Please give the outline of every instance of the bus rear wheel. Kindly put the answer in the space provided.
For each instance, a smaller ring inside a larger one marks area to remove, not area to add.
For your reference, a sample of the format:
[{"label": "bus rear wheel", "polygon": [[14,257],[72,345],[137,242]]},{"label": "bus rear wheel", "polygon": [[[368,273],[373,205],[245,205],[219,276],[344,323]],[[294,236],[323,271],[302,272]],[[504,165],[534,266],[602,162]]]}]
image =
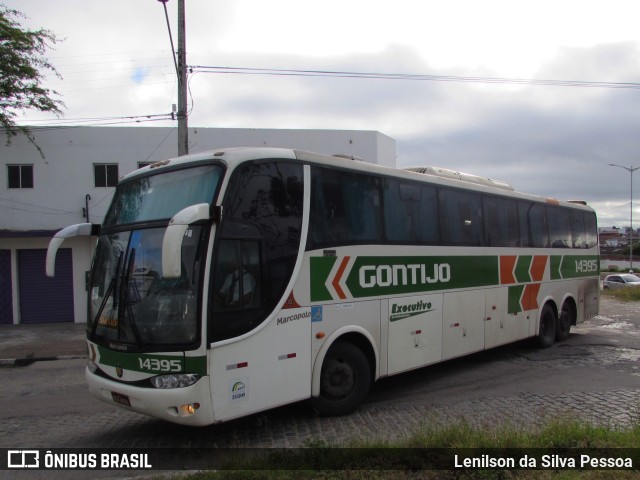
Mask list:
[{"label": "bus rear wheel", "polygon": [[536,338],[538,346],[542,348],[550,347],[554,343],[556,336],[556,330],[557,318],[554,310],[550,305],[546,304],[543,308],[541,313],[539,331]]},{"label": "bus rear wheel", "polygon": [[336,416],[348,414],[357,408],[367,395],[371,381],[371,370],[367,359],[364,353],[351,343],[338,341],[329,349],[323,363],[320,380],[320,396],[312,399],[312,405],[315,411],[324,416]]},{"label": "bus rear wheel", "polygon": [[558,320],[556,334],[556,340],[561,341],[566,340],[569,336],[571,327],[574,323],[575,319],[575,314],[574,310],[572,306],[569,302],[565,302],[561,310]]}]

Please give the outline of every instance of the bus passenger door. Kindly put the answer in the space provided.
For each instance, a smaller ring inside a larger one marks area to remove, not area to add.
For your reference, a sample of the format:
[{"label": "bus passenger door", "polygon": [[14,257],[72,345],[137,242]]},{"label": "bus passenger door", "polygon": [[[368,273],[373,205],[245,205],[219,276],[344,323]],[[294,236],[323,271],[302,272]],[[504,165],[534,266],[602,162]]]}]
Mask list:
[{"label": "bus passenger door", "polygon": [[435,294],[400,298],[389,300],[388,374],[392,374],[438,362],[442,359],[442,294]]},{"label": "bus passenger door", "polygon": [[311,357],[311,307],[282,308],[295,276],[296,268],[302,261],[304,246],[302,239],[304,190],[309,188],[309,168],[284,158],[242,163],[232,172],[222,204],[224,208],[216,233],[209,287],[207,335],[211,346],[209,370],[215,422],[221,421],[310,397]]}]

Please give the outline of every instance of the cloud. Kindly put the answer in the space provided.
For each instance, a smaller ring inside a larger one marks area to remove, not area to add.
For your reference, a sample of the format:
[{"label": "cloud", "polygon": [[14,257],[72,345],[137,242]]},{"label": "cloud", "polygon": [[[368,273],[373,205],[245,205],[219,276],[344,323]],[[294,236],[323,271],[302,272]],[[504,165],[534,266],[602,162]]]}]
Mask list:
[{"label": "cloud", "polygon": [[[361,79],[197,74],[192,83],[195,104],[191,122],[200,126],[286,128],[376,129],[397,140],[398,166],[436,165],[507,181],[520,191],[561,199],[583,199],[598,209],[603,224],[624,224],[628,214],[628,173],[609,167],[608,163],[631,164],[640,150],[640,136],[637,131],[640,120],[640,92],[630,89],[471,84],[458,82],[401,81]],[[497,75],[487,70],[465,71],[458,69],[436,70],[427,63],[415,49],[401,45],[392,45],[380,52],[320,58],[286,55],[257,56],[244,54],[218,58],[219,64],[273,68],[291,68],[344,71],[430,74],[492,77]],[[563,48],[534,75],[541,79],[625,82],[640,77],[640,47],[634,42],[589,47]]]},{"label": "cloud", "polygon": [[[584,199],[597,208],[602,224],[628,225],[629,173],[607,164],[640,165],[640,94],[639,90],[442,82],[242,75],[197,73],[190,76],[191,127],[350,129],[377,130],[397,140],[398,166],[437,165],[508,181],[518,190],[550,197]],[[207,3],[188,5],[187,64],[208,65],[494,77],[505,76],[495,69],[499,62],[524,64],[515,71],[528,71],[543,56],[553,53],[532,76],[539,79],[627,82],[640,78],[640,46],[637,42],[597,43],[606,38],[634,38],[631,15],[619,19],[613,37],[606,28],[616,9],[585,7],[581,21],[567,27],[567,19],[574,17],[577,3],[558,9],[557,2],[538,3],[524,15],[513,9],[507,21],[497,22],[495,35],[473,16],[467,16],[452,29],[449,24],[459,15],[455,9],[438,7],[424,15],[409,15],[414,9],[379,9],[374,23],[357,24],[354,12],[341,10],[340,22],[293,22],[269,6],[258,16],[247,2],[223,2],[213,7]],[[32,26],[45,26],[66,40],[55,50],[54,64],[59,65],[65,81],[52,87],[61,92],[69,117],[130,116],[168,112],[176,101],[175,75],[162,7],[156,2],[133,8],[128,1],[93,5],[89,8],[64,12],[31,0],[9,2],[32,17]],[[536,43],[529,38],[540,30],[540,22],[529,21],[529,14],[546,18],[557,12]],[[486,20],[494,14],[484,5],[475,12]],[[331,38],[331,48],[322,51],[320,39]],[[175,27],[175,8],[169,8],[170,22]],[[400,31],[393,26],[411,23]],[[316,50],[307,50],[313,39]],[[157,126],[175,125],[158,121]],[[429,28],[418,28],[426,21]]]},{"label": "cloud", "polygon": [[[451,107],[462,108],[468,121],[446,131],[433,134],[426,130],[420,135],[398,138],[398,153],[401,164],[426,163],[444,166],[508,181],[520,191],[564,199],[585,199],[598,210],[603,224],[625,224],[629,208],[612,208],[612,204],[624,206],[629,197],[629,176],[622,170],[609,167],[609,163],[628,165],[637,161],[640,148],[640,137],[637,133],[640,122],[640,94],[639,90],[554,87],[524,87],[514,90],[497,88],[479,97],[479,91],[461,87],[459,101]],[[625,43],[591,48],[563,49],[552,62],[542,68],[538,78],[600,80],[623,82],[640,77],[637,44]],[[596,73],[605,66],[602,78]]]}]

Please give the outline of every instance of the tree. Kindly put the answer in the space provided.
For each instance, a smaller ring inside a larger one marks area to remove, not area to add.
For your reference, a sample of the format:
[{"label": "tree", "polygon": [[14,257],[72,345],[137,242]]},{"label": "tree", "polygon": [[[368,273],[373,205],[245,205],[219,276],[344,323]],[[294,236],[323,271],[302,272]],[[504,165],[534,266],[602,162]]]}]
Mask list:
[{"label": "tree", "polygon": [[22,27],[17,19],[26,17],[17,10],[7,8],[4,4],[0,4],[0,125],[5,129],[7,144],[11,144],[11,138],[19,132],[23,132],[44,158],[43,152],[37,144],[31,131],[25,126],[16,125],[15,119],[19,111],[34,109],[43,112],[51,112],[61,116],[64,103],[56,97],[60,94],[42,86],[45,72],[49,71],[61,78],[54,66],[44,56],[45,50],[59,42],[52,32],[44,29],[30,30]]}]

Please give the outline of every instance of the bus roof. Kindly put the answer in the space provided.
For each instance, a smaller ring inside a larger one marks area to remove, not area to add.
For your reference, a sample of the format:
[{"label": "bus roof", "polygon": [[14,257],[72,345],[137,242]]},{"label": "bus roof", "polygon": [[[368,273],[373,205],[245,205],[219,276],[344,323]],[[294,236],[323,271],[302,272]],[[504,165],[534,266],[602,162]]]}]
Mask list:
[{"label": "bus roof", "polygon": [[369,163],[358,158],[346,155],[328,155],[294,149],[266,147],[235,147],[211,150],[169,159],[157,162],[137,170],[123,177],[121,181],[132,179],[140,175],[144,175],[155,169],[162,170],[178,166],[215,160],[220,160],[232,168],[245,161],[256,159],[286,159],[299,161],[342,169],[346,169],[441,185],[468,189],[510,197],[525,199],[555,205],[560,205],[577,209],[593,211],[584,201],[562,201],[516,191],[510,184],[502,181],[459,172],[453,170],[437,167],[412,167],[405,169],[398,169]]}]

